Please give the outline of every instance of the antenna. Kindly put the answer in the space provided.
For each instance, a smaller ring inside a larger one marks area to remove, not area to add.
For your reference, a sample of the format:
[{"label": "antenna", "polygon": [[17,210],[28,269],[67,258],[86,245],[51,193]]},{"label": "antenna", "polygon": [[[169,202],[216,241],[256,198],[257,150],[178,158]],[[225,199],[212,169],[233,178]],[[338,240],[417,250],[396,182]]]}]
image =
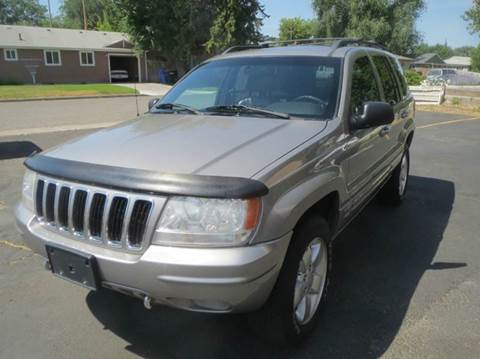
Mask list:
[{"label": "antenna", "polygon": [[139,115],[139,110],[138,99],[138,95],[136,87],[136,80],[134,83],[135,98],[136,106],[136,114],[138,118]]}]

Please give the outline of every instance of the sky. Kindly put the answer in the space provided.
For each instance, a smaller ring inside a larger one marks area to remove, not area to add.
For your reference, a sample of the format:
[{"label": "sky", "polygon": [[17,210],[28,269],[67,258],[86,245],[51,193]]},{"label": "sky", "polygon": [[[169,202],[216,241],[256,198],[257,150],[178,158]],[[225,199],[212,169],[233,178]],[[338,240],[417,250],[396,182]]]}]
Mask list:
[{"label": "sky", "polygon": [[[480,41],[479,35],[470,35],[467,29],[467,24],[461,17],[465,11],[471,6],[473,0],[426,0],[427,8],[417,22],[417,29],[422,33],[424,41],[431,45],[447,41],[448,45],[453,47],[468,46],[477,46]],[[315,15],[311,6],[311,0],[260,0],[264,4],[266,13],[271,16],[264,20],[264,24],[262,29],[262,33],[272,36],[277,36],[280,19],[284,17],[291,17],[314,18]],[[58,9],[63,0],[50,0],[53,14],[58,14]],[[47,0],[40,0],[40,3],[47,5]]]}]

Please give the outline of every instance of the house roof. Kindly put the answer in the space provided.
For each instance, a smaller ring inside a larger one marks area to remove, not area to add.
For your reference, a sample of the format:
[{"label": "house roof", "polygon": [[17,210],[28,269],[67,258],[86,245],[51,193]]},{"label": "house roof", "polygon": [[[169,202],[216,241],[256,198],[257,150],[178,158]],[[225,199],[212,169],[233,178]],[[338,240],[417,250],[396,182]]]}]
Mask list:
[{"label": "house roof", "polygon": [[126,51],[131,52],[133,46],[126,34],[115,32],[111,32],[97,31],[38,27],[9,25],[0,25],[0,47],[25,48],[58,49],[77,49],[104,50],[113,49],[116,51]]},{"label": "house roof", "polygon": [[454,65],[471,66],[471,59],[470,57],[458,56],[453,56],[445,60],[445,63],[450,65]]},{"label": "house roof", "polygon": [[396,58],[401,62],[412,62],[415,60],[409,57],[399,55],[395,55]]},{"label": "house roof", "polygon": [[435,53],[427,53],[420,56],[415,59],[414,64],[419,64],[438,63],[444,63],[444,61]]}]

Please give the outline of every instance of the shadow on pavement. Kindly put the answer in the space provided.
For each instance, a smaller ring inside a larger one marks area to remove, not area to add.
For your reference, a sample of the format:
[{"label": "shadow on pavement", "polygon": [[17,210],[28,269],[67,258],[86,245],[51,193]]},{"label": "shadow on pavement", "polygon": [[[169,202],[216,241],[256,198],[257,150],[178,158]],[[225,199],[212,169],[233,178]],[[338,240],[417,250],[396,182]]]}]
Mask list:
[{"label": "shadow on pavement", "polygon": [[10,142],[0,142],[0,160],[13,159],[18,158],[27,157],[34,153],[40,152],[43,150],[31,141],[12,141]]},{"label": "shadow on pavement", "polygon": [[161,307],[148,311],[144,309],[140,301],[107,291],[91,292],[87,297],[87,303],[94,316],[109,330],[129,343],[126,349],[141,356],[151,358],[169,357],[188,358],[250,357],[329,358],[377,358],[387,350],[399,330],[419,281],[426,270],[447,270],[464,266],[465,263],[432,263],[445,229],[448,223],[455,196],[455,188],[452,182],[430,178],[410,176],[409,193],[402,207],[390,208],[371,203],[362,213],[337,239],[335,246],[333,279],[328,302],[318,327],[311,337],[299,348],[279,349],[253,333],[243,315],[226,316],[192,313]]}]

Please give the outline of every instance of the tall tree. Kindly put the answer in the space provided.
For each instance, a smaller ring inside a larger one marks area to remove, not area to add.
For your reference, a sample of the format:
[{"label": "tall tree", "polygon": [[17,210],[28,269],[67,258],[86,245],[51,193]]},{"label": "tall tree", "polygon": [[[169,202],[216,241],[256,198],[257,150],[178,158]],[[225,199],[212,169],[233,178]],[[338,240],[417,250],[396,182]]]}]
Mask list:
[{"label": "tall tree", "polygon": [[117,0],[127,16],[128,30],[141,49],[158,49],[171,63],[176,65],[181,72],[193,65],[196,57],[204,57],[207,50],[211,52],[236,44],[244,44],[250,42],[256,42],[260,37],[259,28],[264,15],[263,8],[257,0],[137,0]]},{"label": "tall tree", "polygon": [[46,18],[47,8],[44,6],[39,4],[38,0],[0,0],[0,24],[25,25],[40,25]]},{"label": "tall tree", "polygon": [[319,22],[318,29],[318,35],[328,37],[356,37],[368,40],[374,40],[387,46],[392,51],[404,55],[412,55],[417,44],[421,38],[414,24],[425,6],[424,0],[313,0],[313,6],[317,14]]},{"label": "tall tree", "polygon": [[469,29],[471,33],[475,33],[480,32],[480,0],[473,0],[473,3],[471,8],[464,13],[463,18],[463,19],[469,23]]},{"label": "tall tree", "polygon": [[[115,0],[84,0],[87,26],[87,30],[119,31],[123,33],[126,29],[126,18],[124,12],[118,5]],[[83,9],[82,0],[65,0],[60,10],[63,21],[65,27],[79,29],[83,28]]]},{"label": "tall tree", "polygon": [[252,42],[257,42],[261,39],[261,34],[259,30],[262,24],[262,20],[266,15],[263,7],[258,0],[214,0],[213,16],[214,18],[213,23],[210,29],[210,38],[206,44],[207,51],[212,52],[236,44],[244,44]]},{"label": "tall tree", "polygon": [[437,54],[441,58],[445,60],[446,59],[452,56],[454,56],[455,52],[452,48],[445,44],[438,44],[431,46],[427,45],[429,44],[421,43],[423,44],[418,45],[415,50],[415,55],[418,56],[428,53],[433,53]]},{"label": "tall tree", "polygon": [[279,35],[281,41],[288,40],[303,39],[315,36],[317,20],[307,20],[297,17],[294,18],[283,18],[280,20]]}]

